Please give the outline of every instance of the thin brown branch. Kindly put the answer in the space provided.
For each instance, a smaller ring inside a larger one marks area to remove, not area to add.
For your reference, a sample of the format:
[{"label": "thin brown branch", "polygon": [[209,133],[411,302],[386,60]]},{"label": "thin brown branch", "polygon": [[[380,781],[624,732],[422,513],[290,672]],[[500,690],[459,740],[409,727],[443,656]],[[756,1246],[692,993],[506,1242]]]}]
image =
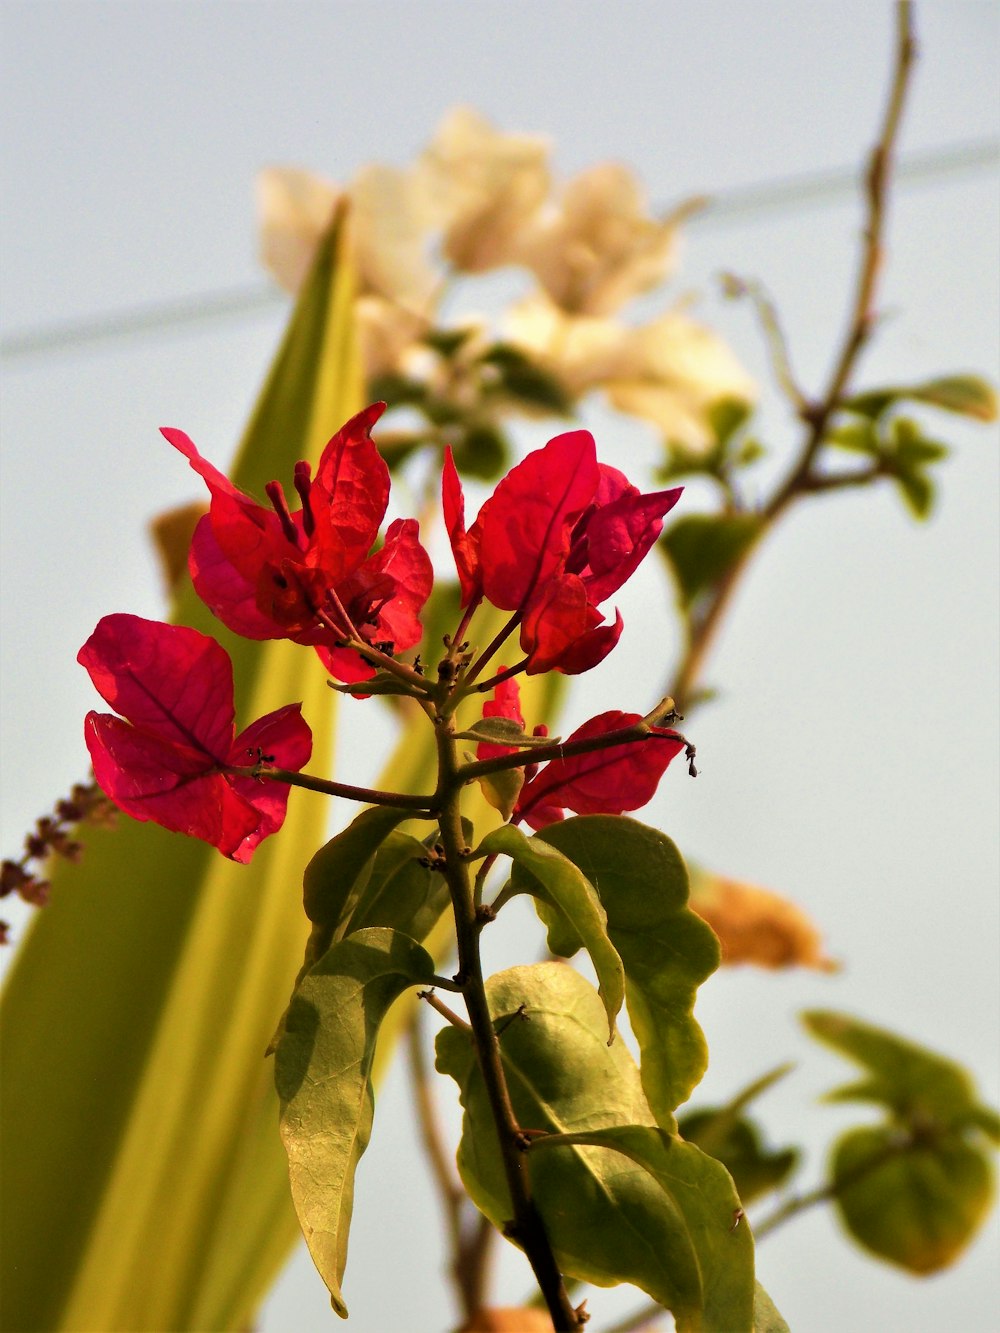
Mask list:
[{"label": "thin brown branch", "polygon": [[247,767],[227,767],[225,771],[232,776],[253,778],[259,780],[271,780],[332,796],[372,804],[412,810],[415,816],[424,815],[429,817],[434,808],[434,797],[426,795],[411,795],[366,788],[259,764]]},{"label": "thin brown branch", "polygon": [[479,949],[479,925],[461,821],[459,798],[466,774],[457,765],[453,725],[450,720],[437,731],[442,800],[439,822],[444,859],[443,869],[453,903],[459,968],[456,979],[462,988],[472,1030],[474,1048],[490,1106],[513,1213],[504,1232],[523,1248],[558,1333],[576,1333],[582,1323],[569,1298],[539,1213],[533,1199],[523,1148],[523,1138],[507,1085],[499,1045],[487,999]]},{"label": "thin brown branch", "polygon": [[869,157],[865,181],[866,214],[858,271],[847,328],[826,387],[819,399],[800,412],[807,429],[800,450],[787,476],[761,511],[761,532],[757,541],[743,552],[717,584],[712,595],[690,627],[687,646],[669,690],[682,711],[695,690],[736,588],[761,540],[793,502],[810,493],[832,487],[814,474],[814,461],[824,441],[831,418],[841,404],[860,355],[874,329],[877,287],[884,256],[884,232],[896,154],[899,128],[916,55],[916,46],[910,0],[900,0],[897,6],[897,30],[892,79],[878,139]]}]

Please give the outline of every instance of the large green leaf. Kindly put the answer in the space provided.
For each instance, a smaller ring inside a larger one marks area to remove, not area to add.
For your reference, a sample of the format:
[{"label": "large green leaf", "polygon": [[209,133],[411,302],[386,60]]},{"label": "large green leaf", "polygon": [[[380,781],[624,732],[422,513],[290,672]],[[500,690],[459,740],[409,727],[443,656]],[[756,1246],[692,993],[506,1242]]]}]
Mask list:
[{"label": "large green leaf", "polygon": [[[263,1049],[289,993],[305,935],[298,890],[305,861],[322,837],[329,806],[310,792],[292,792],[285,829],[258,850],[249,868],[228,863],[213,848],[122,817],[118,829],[90,831],[82,864],[57,868],[50,907],[40,913],[12,968],[3,1003],[2,1079],[5,1123],[3,1170],[4,1326],[16,1333],[26,1330],[226,1330],[246,1327],[296,1236],[284,1158],[274,1127],[278,1106]],[[354,348],[351,278],[339,229],[330,234],[300,299],[242,445],[234,475],[238,486],[260,493],[270,477],[289,473],[297,457],[316,457],[329,435],[362,404]],[[289,643],[250,643],[231,636],[208,614],[185,579],[173,617],[219,637],[234,658],[238,715],[242,721],[299,698],[315,735],[313,771],[325,772],[330,762],[333,696],[312,653]]]},{"label": "large green leaf", "polygon": [[[741,1206],[728,1174],[719,1163],[656,1126],[644,1097],[637,1067],[622,1042],[607,1046],[605,1010],[594,988],[574,970],[560,963],[513,968],[488,980],[487,989],[513,1105],[522,1127],[575,1136],[575,1144],[534,1146],[529,1154],[531,1186],[559,1265],[566,1274],[603,1286],[632,1282],[674,1313],[678,1329],[739,1333],[752,1327],[753,1281],[752,1238],[746,1225],[735,1225]],[[452,1027],[438,1035],[438,1068],[456,1078],[465,1110],[458,1166],[475,1204],[500,1228],[512,1213],[485,1090],[468,1036]]]},{"label": "large green leaf", "polygon": [[813,1010],[803,1015],[808,1031],[864,1067],[867,1077],[830,1093],[826,1100],[873,1102],[886,1108],[886,1122],[849,1131],[836,1141],[831,1157],[830,1182],[841,1219],[855,1239],[880,1257],[918,1274],[934,1272],[956,1260],[988,1214],[994,1191],[994,1175],[989,1142],[1000,1142],[1000,1121],[994,1111],[980,1102],[968,1073],[953,1061],[848,1015]]},{"label": "large green leaf", "polygon": [[606,914],[592,885],[575,864],[545,840],[537,837],[529,838],[512,825],[503,825],[484,838],[478,850],[484,854],[501,854],[512,858],[511,888],[515,892],[526,892],[547,906],[552,927],[549,946],[555,951],[567,928],[573,938],[581,940],[590,954],[599,982],[599,991],[608,1017],[609,1043],[614,1037],[616,1017],[624,1001],[625,975],[622,961],[608,936]]},{"label": "large green leaf", "polygon": [[1000,1127],[993,1112],[982,1106],[969,1073],[958,1064],[905,1039],[846,1014],[829,1011],[812,1010],[801,1015],[810,1033],[867,1069],[866,1077],[826,1095],[829,1101],[871,1101],[888,1107],[897,1120],[919,1129],[930,1124],[942,1127],[973,1126],[983,1129],[1000,1143]]},{"label": "large green leaf", "polygon": [[839,1137],[831,1160],[831,1184],[836,1190],[836,1208],[852,1236],[873,1253],[916,1274],[928,1274],[946,1267],[960,1256],[988,1214],[994,1194],[994,1175],[991,1160],[976,1146],[951,1133],[906,1142],[892,1125],[858,1128]]},{"label": "large green leaf", "polygon": [[281,1103],[281,1134],[288,1156],[292,1195],[312,1258],[331,1293],[333,1308],[342,1317],[348,1316],[341,1289],[345,1266],[357,1163],[369,1143],[374,1110],[371,1075],[378,1030],[391,1004],[411,985],[430,983],[435,972],[431,956],[411,938],[387,928],[368,928],[334,944],[301,982],[291,1001],[283,1034],[276,1050],[275,1080]]},{"label": "large green leaf", "polygon": [[[554,846],[579,867],[596,890],[607,916],[607,932],[625,967],[627,1007],[640,1048],[643,1088],[660,1126],[672,1132],[676,1127],[672,1113],[700,1080],[707,1065],[707,1046],[692,1012],[697,988],[719,965],[719,947],[713,932],[688,906],[688,874],[677,848],[664,834],[626,816],[582,816],[551,825],[536,836]],[[583,942],[570,932],[554,937],[550,931],[550,945],[559,952],[570,956]]]}]

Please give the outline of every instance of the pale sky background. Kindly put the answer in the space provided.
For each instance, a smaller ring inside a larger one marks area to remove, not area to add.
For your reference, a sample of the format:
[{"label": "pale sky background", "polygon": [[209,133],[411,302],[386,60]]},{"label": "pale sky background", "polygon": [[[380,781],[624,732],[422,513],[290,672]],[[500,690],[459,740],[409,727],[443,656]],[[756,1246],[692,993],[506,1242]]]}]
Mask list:
[{"label": "pale sky background", "polygon": [[[890,6],[850,0],[835,4],[497,3],[19,3],[2,4],[3,330],[7,338],[36,327],[258,282],[252,196],[254,174],[267,163],[299,164],[344,179],[369,160],[409,161],[452,104],[471,103],[504,129],[550,134],[560,174],[611,158],[634,165],[656,203],[860,163],[882,110],[892,26]],[[704,772],[694,784],[672,769],[645,818],[666,830],[693,860],[793,895],[822,926],[842,974],[724,972],[703,987],[698,1010],[713,1062],[694,1103],[724,1100],[773,1064],[793,1058],[799,1069],[758,1104],[772,1143],[804,1142],[810,1150],[800,1189],[818,1181],[825,1144],[865,1112],[817,1106],[816,1096],[852,1076],[851,1067],[804,1038],[795,1017],[805,1007],[843,1008],[966,1063],[988,1101],[997,1101],[997,431],[935,416],[930,432],[955,445],[930,525],[914,524],[888,489],[803,507],[768,544],[734,608],[708,675],[723,697],[689,720]],[[3,853],[16,854],[25,830],[87,769],[81,719],[96,699],[74,656],[103,613],[120,610],[157,617],[164,604],[144,525],[159,510],[199,495],[198,483],[156,433],[161,423],[183,427],[220,464],[232,451],[284,323],[281,303],[250,316],[6,360],[3,385]],[[892,210],[883,308],[891,313],[862,370],[866,385],[975,369],[996,378],[998,361],[998,202],[995,169],[901,188]],[[852,198],[692,227],[673,294],[700,292],[703,312],[762,379],[767,366],[748,310],[719,302],[716,275],[723,268],[764,280],[780,306],[801,380],[818,388],[840,334],[861,214]],[[996,1220],[956,1270],[919,1282],[872,1261],[841,1234],[830,1211],[818,1209],[760,1244],[757,1271],[793,1330],[985,1333],[997,1325]],[[379,1097],[372,1145],[360,1168],[346,1289],[354,1333],[447,1329],[453,1315],[441,1283],[438,1217],[398,1068]],[[902,139],[907,155],[998,136],[998,4],[926,3],[916,11],[922,54]],[[566,708],[566,730],[605,707],[648,708],[672,658],[674,631],[661,572],[654,561],[620,596],[627,637],[605,667],[580,680]],[[334,1326],[325,1291],[301,1252],[264,1308],[260,1333],[316,1333]],[[642,482],[658,457],[654,434],[593,413],[600,453]],[[361,782],[374,774],[373,703],[346,708],[338,776]],[[491,940],[493,967],[534,958],[540,939],[520,917]],[[498,1290],[512,1303],[531,1288],[526,1263],[512,1250],[500,1263]],[[618,1291],[591,1300],[596,1330],[637,1305],[636,1294]],[[794,436],[773,393],[766,404],[767,438],[786,449]],[[442,1079],[439,1099],[453,1121],[454,1089]]]}]

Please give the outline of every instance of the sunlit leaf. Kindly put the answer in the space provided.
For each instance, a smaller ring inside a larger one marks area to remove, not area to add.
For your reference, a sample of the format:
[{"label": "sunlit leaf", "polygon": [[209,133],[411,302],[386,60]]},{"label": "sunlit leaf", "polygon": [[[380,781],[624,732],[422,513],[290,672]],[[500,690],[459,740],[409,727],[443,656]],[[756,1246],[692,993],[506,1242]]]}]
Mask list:
[{"label": "sunlit leaf", "polygon": [[624,1001],[625,977],[622,961],[607,934],[607,916],[593,887],[575,864],[540,837],[527,837],[518,829],[506,824],[487,836],[478,850],[486,854],[502,854],[512,859],[511,886],[514,892],[527,892],[541,904],[540,916],[551,927],[550,946],[556,953],[567,932],[570,938],[581,941],[590,954],[599,982],[599,991],[607,1014],[609,1043],[614,1037],[615,1019]]},{"label": "sunlit leaf", "polygon": [[[688,906],[688,875],[677,848],[664,834],[625,816],[583,816],[548,826],[536,838],[549,842],[579,867],[594,888],[606,913],[608,935],[625,965],[626,999],[632,1027],[640,1046],[643,1088],[660,1126],[674,1130],[673,1112],[699,1082],[707,1065],[707,1043],[692,1013],[697,988],[719,964],[719,946],[709,927]],[[581,946],[580,936],[550,928],[550,946],[568,956]]]},{"label": "sunlit leaf", "polygon": [[[530,1151],[531,1187],[558,1262],[564,1272],[602,1286],[633,1282],[674,1313],[679,1330],[732,1333],[751,1329],[753,1293],[752,1239],[747,1226],[733,1226],[740,1206],[729,1176],[717,1162],[652,1124],[635,1064],[622,1042],[606,1045],[606,1017],[595,989],[572,969],[558,963],[512,968],[487,982],[491,1010],[501,1035],[502,1057],[519,1123],[534,1129],[581,1136],[579,1145],[534,1146]],[[511,1205],[495,1146],[495,1131],[471,1043],[465,1034],[449,1028],[438,1036],[438,1067],[458,1081],[465,1111],[458,1167],[474,1201],[498,1227],[511,1217]]]},{"label": "sunlit leaf", "polygon": [[343,1318],[348,1314],[340,1288],[345,1269],[357,1163],[369,1143],[374,1111],[371,1072],[378,1029],[391,1004],[411,985],[430,983],[435,971],[430,954],[408,937],[386,928],[364,929],[333,945],[301,982],[291,1002],[275,1058],[275,1079],[281,1104],[281,1135],[288,1157],[292,1194],[312,1259],[330,1291],[334,1310]]},{"label": "sunlit leaf", "polygon": [[790,1333],[789,1325],[780,1314],[770,1297],[760,1283],[756,1281],[755,1285],[754,1304],[753,1310],[754,1318],[753,1327],[754,1333]]},{"label": "sunlit leaf", "polygon": [[765,1147],[759,1127],[750,1118],[728,1115],[726,1108],[707,1108],[689,1112],[679,1118],[678,1128],[684,1140],[697,1144],[703,1151],[724,1164],[732,1177],[743,1205],[780,1186],[796,1168],[800,1155],[795,1147],[771,1152]]}]

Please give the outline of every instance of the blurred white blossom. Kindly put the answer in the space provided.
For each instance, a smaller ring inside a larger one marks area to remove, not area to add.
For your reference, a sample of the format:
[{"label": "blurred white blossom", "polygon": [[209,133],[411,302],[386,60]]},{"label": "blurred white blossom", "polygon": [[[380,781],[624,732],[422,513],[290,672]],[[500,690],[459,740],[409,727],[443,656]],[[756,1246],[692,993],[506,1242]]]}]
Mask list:
[{"label": "blurred white blossom", "polygon": [[707,450],[715,442],[707,414],[713,405],[724,399],[754,402],[757,387],[725,343],[716,335],[678,310],[668,311],[649,324],[633,327],[609,318],[567,314],[540,292],[517,304],[510,313],[509,334],[515,344],[538,357],[574,397],[601,388],[618,410],[653,421],[667,440],[696,452]]},{"label": "blurred white blossom", "polygon": [[678,215],[659,221],[650,216],[645,196],[634,176],[621,164],[604,163],[583,172],[566,185],[557,204],[550,206],[530,224],[520,244],[520,255],[554,302],[569,314],[606,315],[614,313],[630,299],[665,280],[677,259]]},{"label": "blurred white blossom", "polygon": [[517,260],[520,234],[549,194],[548,142],[541,137],[501,133],[470,108],[457,107],[447,114],[431,143],[418,159],[417,173],[427,212],[442,229],[442,254],[459,271],[478,273]]}]

